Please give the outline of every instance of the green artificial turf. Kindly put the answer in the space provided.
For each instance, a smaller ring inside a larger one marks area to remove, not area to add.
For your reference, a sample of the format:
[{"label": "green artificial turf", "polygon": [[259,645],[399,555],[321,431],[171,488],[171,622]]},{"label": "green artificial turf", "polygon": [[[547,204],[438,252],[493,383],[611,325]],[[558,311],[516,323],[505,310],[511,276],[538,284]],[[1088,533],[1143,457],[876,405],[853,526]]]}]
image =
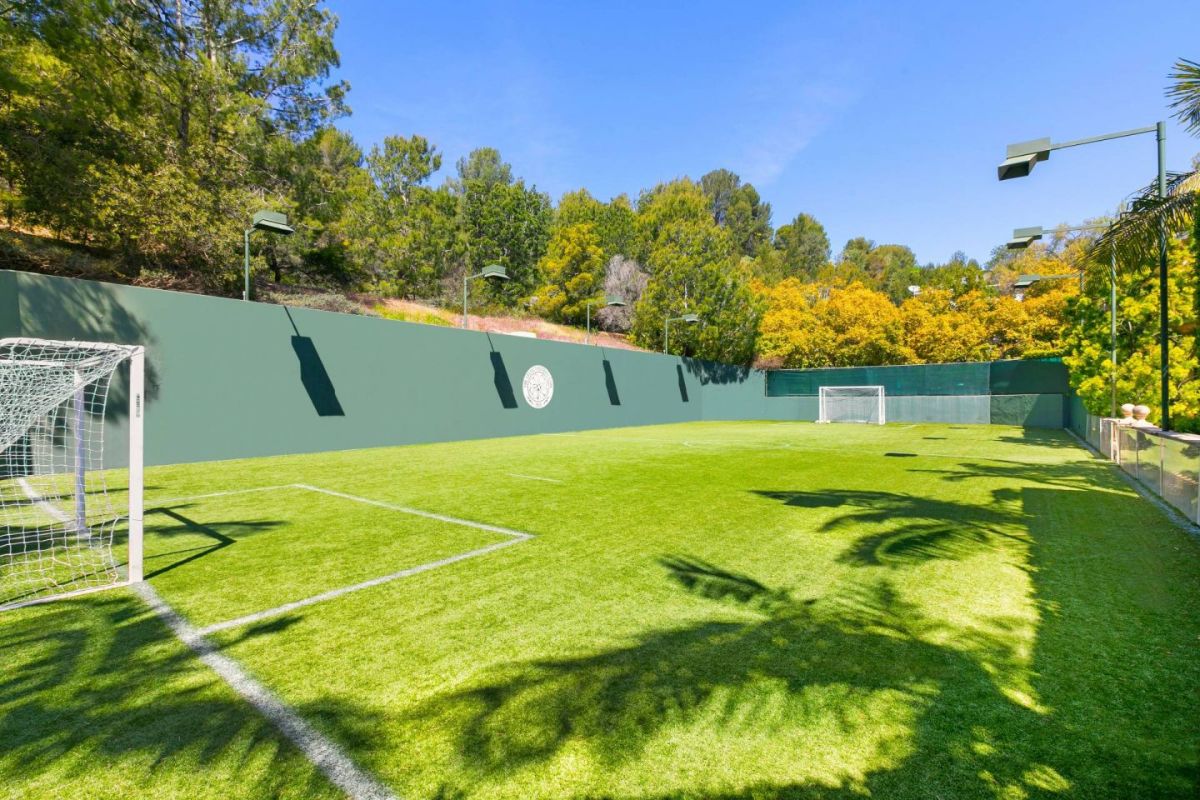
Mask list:
[{"label": "green artificial turf", "polygon": [[[531,533],[535,537],[477,557],[212,635],[217,644],[403,798],[1194,798],[1200,773],[1200,545],[1064,433],[981,426],[825,426],[791,423],[699,423],[157,468],[147,473],[147,567],[152,585],[196,624],[206,625],[496,542],[504,536],[293,488],[208,498],[206,493],[299,483]],[[253,711],[178,645],[128,591],[117,591],[0,616],[0,796],[26,797],[253,796],[321,796],[331,790]]]}]

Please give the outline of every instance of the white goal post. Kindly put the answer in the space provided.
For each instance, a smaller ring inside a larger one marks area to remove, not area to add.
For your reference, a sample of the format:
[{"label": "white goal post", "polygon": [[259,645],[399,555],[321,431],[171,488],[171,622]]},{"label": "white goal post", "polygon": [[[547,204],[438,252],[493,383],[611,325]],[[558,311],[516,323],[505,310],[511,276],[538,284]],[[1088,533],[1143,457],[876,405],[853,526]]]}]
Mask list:
[{"label": "white goal post", "polygon": [[885,400],[885,391],[883,386],[820,386],[819,391],[819,411],[818,422],[848,422],[882,424],[886,423]]},{"label": "white goal post", "polygon": [[[144,350],[142,346],[26,338],[0,338],[0,611],[143,580],[143,489]],[[128,477],[124,503],[119,488],[109,492],[109,465],[104,456],[105,420],[127,413],[128,445]],[[128,360],[128,404],[110,404],[109,389],[118,367]],[[113,545],[124,522],[129,552],[122,566]]]}]

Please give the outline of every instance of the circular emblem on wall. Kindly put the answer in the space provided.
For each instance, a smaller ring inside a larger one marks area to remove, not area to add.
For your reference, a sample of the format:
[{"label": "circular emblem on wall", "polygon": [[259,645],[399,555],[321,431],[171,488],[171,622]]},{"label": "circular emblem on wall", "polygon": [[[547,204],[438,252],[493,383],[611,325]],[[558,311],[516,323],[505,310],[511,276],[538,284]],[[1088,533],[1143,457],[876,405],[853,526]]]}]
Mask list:
[{"label": "circular emblem on wall", "polygon": [[548,405],[552,399],[554,388],[553,377],[548,369],[540,365],[534,365],[527,370],[522,381],[522,388],[524,397],[528,405],[535,409],[541,409]]}]

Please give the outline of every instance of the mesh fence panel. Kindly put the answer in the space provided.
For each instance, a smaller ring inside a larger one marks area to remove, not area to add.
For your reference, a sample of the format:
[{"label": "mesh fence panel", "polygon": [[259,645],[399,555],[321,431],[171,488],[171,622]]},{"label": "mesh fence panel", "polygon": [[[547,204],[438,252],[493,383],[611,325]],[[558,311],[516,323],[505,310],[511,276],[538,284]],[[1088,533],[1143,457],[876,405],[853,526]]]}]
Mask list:
[{"label": "mesh fence panel", "polygon": [[113,551],[114,534],[122,517],[114,508],[101,469],[103,461],[103,423],[111,376],[134,348],[78,343],[12,339],[0,341],[0,606],[116,583],[120,580]]},{"label": "mesh fence panel", "polygon": [[1200,524],[1200,451],[1200,442],[1188,442],[1165,438],[1161,440],[1162,454],[1162,496],[1190,519]]}]

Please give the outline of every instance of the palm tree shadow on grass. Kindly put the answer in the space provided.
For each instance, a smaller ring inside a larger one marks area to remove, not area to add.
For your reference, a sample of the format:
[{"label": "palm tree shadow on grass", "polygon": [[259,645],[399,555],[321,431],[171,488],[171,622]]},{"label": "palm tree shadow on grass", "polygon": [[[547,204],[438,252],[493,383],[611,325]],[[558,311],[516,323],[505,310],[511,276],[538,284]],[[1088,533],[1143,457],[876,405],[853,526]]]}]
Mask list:
[{"label": "palm tree shadow on grass", "polygon": [[[5,653],[6,669],[0,677],[0,753],[0,783],[20,790],[21,782],[40,775],[55,776],[65,793],[103,778],[103,768],[113,769],[112,777],[136,782],[152,793],[158,768],[184,782],[212,768],[215,781],[228,780],[228,796],[267,797],[292,792],[302,796],[338,796],[320,775],[271,725],[198,661],[145,605],[129,593],[117,593],[10,613],[0,628],[0,652]],[[379,724],[378,716],[341,702],[326,701],[299,709],[302,714],[338,719],[340,731],[363,731]],[[287,619],[242,632],[234,642],[277,632],[296,620]],[[370,742],[363,738],[348,743],[370,750]]]},{"label": "palm tree shadow on grass", "polygon": [[[995,746],[1024,728],[1042,726],[1046,735],[1055,735],[1034,712],[1010,700],[997,684],[997,677],[1020,670],[1020,659],[1001,629],[962,633],[954,646],[931,643],[941,629],[900,598],[887,581],[861,586],[829,600],[795,600],[786,589],[769,587],[753,577],[682,555],[660,559],[670,581],[702,603],[711,603],[718,617],[683,627],[645,632],[622,647],[575,657],[513,664],[497,669],[469,687],[437,696],[412,713],[411,723],[453,732],[464,772],[459,783],[448,782],[442,793],[451,796],[489,779],[503,779],[524,768],[546,764],[568,749],[582,747],[612,771],[639,757],[660,732],[704,724],[713,725],[712,736],[737,736],[739,729],[791,737],[826,724],[870,742],[880,729],[892,730],[882,748],[911,752],[862,779],[849,766],[839,785],[773,783],[767,774],[755,784],[755,765],[747,766],[746,781],[755,788],[725,794],[710,790],[702,773],[687,791],[648,797],[829,798],[914,794],[928,782],[941,786],[946,797],[988,796],[990,781],[1016,785],[1035,764],[1057,775],[1056,767],[1038,762],[1025,748]],[[902,699],[915,722],[898,732],[894,719],[872,718],[872,702],[883,697]],[[990,669],[984,669],[976,652],[984,652]]]},{"label": "palm tree shadow on grass", "polygon": [[927,496],[878,491],[832,489],[821,491],[755,491],[760,496],[779,501],[789,506],[810,509],[835,508],[843,511],[819,525],[818,532],[841,531],[865,526],[885,529],[855,538],[838,562],[861,566],[907,566],[933,559],[960,560],[984,551],[1027,542],[1017,531],[1024,521],[1015,489],[999,489],[992,492],[992,502],[985,505],[951,502]]}]

